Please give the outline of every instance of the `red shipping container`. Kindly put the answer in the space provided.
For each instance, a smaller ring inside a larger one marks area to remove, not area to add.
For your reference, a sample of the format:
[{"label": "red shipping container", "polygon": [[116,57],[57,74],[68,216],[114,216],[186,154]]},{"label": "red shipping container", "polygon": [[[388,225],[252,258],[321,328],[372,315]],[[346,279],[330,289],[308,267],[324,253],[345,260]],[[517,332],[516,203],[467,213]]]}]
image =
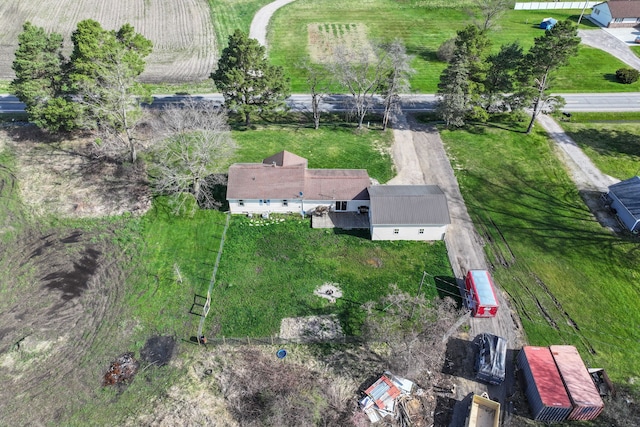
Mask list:
[{"label": "red shipping container", "polygon": [[489,272],[486,270],[470,270],[465,279],[465,288],[468,308],[470,308],[474,317],[493,317],[496,315],[499,305],[493,282]]},{"label": "red shipping container", "polygon": [[595,420],[603,410],[604,404],[579,353],[574,346],[564,345],[552,345],[549,348],[560,373],[569,396],[573,405],[573,409],[567,418],[570,420]]},{"label": "red shipping container", "polygon": [[550,351],[547,347],[524,346],[520,352],[517,359],[518,365],[524,378],[526,386],[525,392],[531,411],[533,420],[552,422],[566,420],[572,409],[572,405],[560,375]]}]

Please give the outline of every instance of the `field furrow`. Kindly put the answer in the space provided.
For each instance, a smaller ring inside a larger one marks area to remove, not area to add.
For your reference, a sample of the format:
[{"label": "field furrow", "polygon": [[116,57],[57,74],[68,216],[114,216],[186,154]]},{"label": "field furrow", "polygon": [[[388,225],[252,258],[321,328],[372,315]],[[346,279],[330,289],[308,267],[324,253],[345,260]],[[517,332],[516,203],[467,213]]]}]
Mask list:
[{"label": "field furrow", "polygon": [[65,50],[67,54],[71,51],[70,36],[81,19],[94,19],[107,29],[116,29],[126,23],[133,25],[135,29],[153,42],[154,50],[147,60],[147,68],[141,77],[143,81],[154,82],[174,82],[197,81],[207,78],[213,67],[217,55],[215,35],[211,20],[207,0],[115,0],[111,1],[95,0],[5,0],[0,3],[0,11],[4,24],[4,31],[0,32],[0,79],[13,79],[14,74],[11,68],[19,34],[26,20],[51,32],[58,32],[65,37]]}]

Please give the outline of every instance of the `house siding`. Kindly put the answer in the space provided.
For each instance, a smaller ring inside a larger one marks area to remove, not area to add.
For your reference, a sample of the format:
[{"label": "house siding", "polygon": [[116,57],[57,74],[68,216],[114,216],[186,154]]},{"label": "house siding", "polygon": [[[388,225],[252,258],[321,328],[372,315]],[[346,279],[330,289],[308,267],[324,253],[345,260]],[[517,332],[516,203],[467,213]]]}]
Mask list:
[{"label": "house siding", "polygon": [[612,20],[612,16],[609,8],[606,3],[601,3],[594,6],[591,13],[591,19],[594,20],[603,26],[607,28]]},{"label": "house siding", "polygon": [[[443,240],[447,229],[447,225],[439,225],[435,226],[423,225],[413,225],[409,226],[395,225],[373,225],[370,227],[371,239],[374,240],[400,240],[423,241],[428,241]],[[420,234],[420,229],[424,230],[424,234]],[[393,232],[397,229],[398,233]]]},{"label": "house siding", "polygon": [[609,193],[609,196],[612,200],[611,204],[611,208],[616,210],[616,214],[620,220],[630,231],[635,232],[640,231],[640,220],[636,219],[626,206],[622,203],[614,193]]},{"label": "house siding", "polygon": [[[322,206],[329,208],[331,211],[335,211],[335,201],[331,200],[312,200],[286,199],[288,205],[284,206],[284,199],[271,199],[267,201],[262,200],[262,204],[259,199],[243,199],[243,206],[240,206],[240,202],[237,198],[228,200],[231,214],[241,214],[284,213],[301,213],[304,208],[305,215],[312,213],[317,207]],[[357,212],[360,206],[365,206],[369,207],[370,204],[368,200],[351,200],[347,201],[347,209],[338,212]]]}]

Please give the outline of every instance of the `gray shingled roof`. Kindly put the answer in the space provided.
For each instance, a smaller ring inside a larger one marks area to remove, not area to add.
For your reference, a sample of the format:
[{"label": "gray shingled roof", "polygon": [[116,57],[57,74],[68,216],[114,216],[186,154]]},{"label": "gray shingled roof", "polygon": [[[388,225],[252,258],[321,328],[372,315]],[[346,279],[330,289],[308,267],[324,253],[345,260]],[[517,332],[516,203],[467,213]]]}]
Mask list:
[{"label": "gray shingled roof", "polygon": [[371,221],[371,225],[438,225],[451,224],[446,197],[442,190],[437,185],[378,185],[369,187]]},{"label": "gray shingled roof", "polygon": [[266,159],[261,163],[237,163],[230,166],[228,174],[227,199],[292,199],[299,198],[302,193],[305,200],[368,200],[367,188],[370,184],[370,180],[366,170],[360,169],[307,169],[307,160],[289,152],[283,151]]},{"label": "gray shingled roof", "polygon": [[636,176],[615,184],[609,187],[609,191],[614,194],[618,199],[629,211],[635,218],[640,218],[640,176]]}]

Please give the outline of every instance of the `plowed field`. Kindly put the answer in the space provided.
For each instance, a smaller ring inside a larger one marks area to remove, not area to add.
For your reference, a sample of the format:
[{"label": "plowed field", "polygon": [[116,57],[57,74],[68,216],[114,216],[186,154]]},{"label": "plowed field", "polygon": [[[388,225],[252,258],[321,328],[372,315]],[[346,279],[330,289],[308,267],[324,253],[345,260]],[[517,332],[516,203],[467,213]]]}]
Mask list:
[{"label": "plowed field", "polygon": [[70,37],[80,20],[94,19],[107,29],[117,29],[126,23],[133,25],[135,29],[153,42],[154,48],[153,52],[147,60],[147,67],[141,78],[146,82],[176,82],[197,81],[206,79],[211,72],[217,56],[215,32],[210,17],[210,10],[206,0],[4,0],[0,2],[0,14],[2,25],[0,33],[0,79],[12,79],[14,75],[11,66],[23,23],[28,20],[35,25],[43,27],[46,31],[61,33],[65,39],[65,49],[69,52],[71,48]]}]

